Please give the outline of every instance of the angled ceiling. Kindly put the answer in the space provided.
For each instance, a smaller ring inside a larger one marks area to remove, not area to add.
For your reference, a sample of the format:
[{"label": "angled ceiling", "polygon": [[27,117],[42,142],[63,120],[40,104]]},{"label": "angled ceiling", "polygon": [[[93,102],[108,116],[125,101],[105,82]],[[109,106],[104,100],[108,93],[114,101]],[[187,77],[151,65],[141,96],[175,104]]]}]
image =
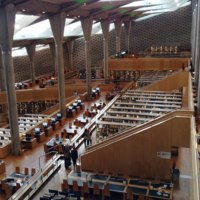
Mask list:
[{"label": "angled ceiling", "polygon": [[[102,34],[100,23],[101,19],[109,19],[111,23],[110,26],[110,31],[114,28],[113,21],[120,19],[124,21],[130,20],[135,22],[149,18],[167,12],[175,11],[181,7],[186,6],[191,4],[191,0],[0,0],[0,6],[3,6],[12,2],[15,6],[17,11],[15,25],[15,33],[14,38],[15,42],[14,46],[25,44],[29,45],[28,44],[27,40],[34,40],[37,44],[43,41],[42,38],[53,38],[52,33],[49,22],[48,17],[56,14],[60,12],[64,12],[66,16],[64,35],[66,37],[74,39],[83,35],[82,29],[80,25],[80,19],[92,16],[94,21],[93,26],[92,34]],[[20,43],[18,40],[26,40]]]}]

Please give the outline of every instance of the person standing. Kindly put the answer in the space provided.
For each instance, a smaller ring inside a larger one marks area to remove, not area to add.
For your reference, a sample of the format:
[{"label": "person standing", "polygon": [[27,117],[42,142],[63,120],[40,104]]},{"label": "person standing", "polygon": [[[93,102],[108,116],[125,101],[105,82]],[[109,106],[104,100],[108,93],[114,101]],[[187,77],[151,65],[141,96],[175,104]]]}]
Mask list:
[{"label": "person standing", "polygon": [[71,151],[71,156],[73,164],[74,169],[75,169],[77,160],[78,158],[78,153],[77,149],[76,149],[74,144],[73,143],[73,147]]},{"label": "person standing", "polygon": [[71,164],[71,156],[70,152],[69,147],[67,144],[65,147],[64,145],[64,162],[66,170],[68,169]]},{"label": "person standing", "polygon": [[84,138],[85,147],[88,147],[91,143],[91,137],[89,129],[85,129],[83,136]]}]

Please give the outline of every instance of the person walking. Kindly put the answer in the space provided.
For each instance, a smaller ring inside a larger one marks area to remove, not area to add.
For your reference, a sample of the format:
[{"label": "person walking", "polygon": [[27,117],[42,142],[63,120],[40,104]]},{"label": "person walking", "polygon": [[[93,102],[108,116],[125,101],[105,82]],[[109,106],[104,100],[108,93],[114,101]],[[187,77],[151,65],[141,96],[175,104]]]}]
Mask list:
[{"label": "person walking", "polygon": [[75,170],[78,157],[78,153],[77,149],[76,149],[74,144],[73,143],[73,147],[71,151],[71,156],[73,164],[74,170]]},{"label": "person walking", "polygon": [[65,147],[64,145],[64,159],[65,169],[67,170],[71,164],[71,156],[70,152],[69,147],[67,144]]}]

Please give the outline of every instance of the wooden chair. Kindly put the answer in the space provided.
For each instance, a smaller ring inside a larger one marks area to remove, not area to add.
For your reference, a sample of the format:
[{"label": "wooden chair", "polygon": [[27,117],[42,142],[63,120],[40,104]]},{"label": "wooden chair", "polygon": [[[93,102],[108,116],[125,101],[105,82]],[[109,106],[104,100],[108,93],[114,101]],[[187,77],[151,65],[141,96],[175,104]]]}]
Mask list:
[{"label": "wooden chair", "polygon": [[67,133],[66,129],[63,130],[64,134],[63,136],[64,136],[65,139],[67,137]]},{"label": "wooden chair", "polygon": [[47,153],[48,153],[48,149],[47,144],[43,144],[44,148],[44,152]]},{"label": "wooden chair", "polygon": [[145,200],[145,196],[139,195],[138,198],[138,200]]},{"label": "wooden chair", "polygon": [[20,172],[20,167],[16,167],[15,170],[15,171],[18,175]]},{"label": "wooden chair", "polygon": [[109,176],[109,174],[108,169],[104,169],[104,175]]},{"label": "wooden chair", "polygon": [[27,175],[29,175],[29,169],[27,168],[24,169],[24,174]]},{"label": "wooden chair", "polygon": [[127,190],[127,198],[125,199],[130,200],[134,200],[133,194],[132,190],[128,189]]},{"label": "wooden chair", "polygon": [[32,168],[31,171],[31,176],[32,176],[36,173],[36,169],[34,168]]},{"label": "wooden chair", "polygon": [[81,189],[82,196],[85,197],[86,194],[88,196],[90,192],[89,193],[89,188],[87,183],[85,182],[83,182],[83,185]]},{"label": "wooden chair", "polygon": [[94,200],[96,196],[97,197],[100,199],[100,190],[98,184],[94,183],[93,188],[93,196]]},{"label": "wooden chair", "polygon": [[109,188],[107,184],[103,187],[105,188],[102,190],[102,195],[103,199],[107,199],[106,198],[110,199],[111,196]]},{"label": "wooden chair", "polygon": [[78,182],[74,180],[73,181],[73,186],[72,187],[73,191],[78,193],[79,191]]},{"label": "wooden chair", "polygon": [[65,179],[64,178],[62,185],[61,184],[62,191],[68,190],[69,188],[68,181]]},{"label": "wooden chair", "polygon": [[4,192],[7,198],[11,197],[12,196],[12,192],[7,183],[6,185],[4,182],[1,182],[1,185],[2,189]]}]

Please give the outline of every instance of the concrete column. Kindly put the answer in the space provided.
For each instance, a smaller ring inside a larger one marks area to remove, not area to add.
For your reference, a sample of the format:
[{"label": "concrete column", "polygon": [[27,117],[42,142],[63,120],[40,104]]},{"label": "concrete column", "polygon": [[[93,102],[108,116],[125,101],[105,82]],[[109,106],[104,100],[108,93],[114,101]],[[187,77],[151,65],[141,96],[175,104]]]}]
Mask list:
[{"label": "concrete column", "polygon": [[35,51],[36,45],[34,44],[32,44],[26,47],[27,52],[30,62],[30,68],[31,76],[32,84],[35,85],[35,58],[34,60],[35,56]]},{"label": "concrete column", "polygon": [[54,67],[54,72],[56,78],[57,75],[57,71],[56,60],[56,56],[55,43],[50,43],[49,45],[51,54],[52,56],[53,63]]},{"label": "concrete column", "polygon": [[196,42],[195,46],[194,59],[195,59],[194,61],[195,77],[195,83],[196,87],[198,85],[199,77],[199,66],[200,58],[199,60],[200,53],[199,55],[200,47],[200,23],[199,25],[200,21],[199,19],[200,17],[200,12],[199,5],[200,7],[200,2],[199,0],[198,5],[196,8],[196,25],[195,44]]},{"label": "concrete column", "polygon": [[125,21],[124,23],[125,33],[126,45],[126,49],[128,50],[128,54],[130,51],[130,39],[131,27],[131,23],[132,25],[131,21]]},{"label": "concrete column", "polygon": [[91,56],[90,47],[91,39],[92,25],[93,19],[91,17],[87,17],[89,18],[81,19],[81,24],[85,40],[85,51],[86,67],[86,79],[87,95],[88,95],[87,97],[89,101],[91,98]]},{"label": "concrete column", "polygon": [[4,73],[3,64],[2,57],[2,53],[0,50],[0,89],[1,91],[5,91],[5,84]]},{"label": "concrete column", "polygon": [[14,32],[15,16],[15,10],[14,5],[10,4],[0,8],[0,25],[1,29],[0,34],[0,44],[2,52],[3,68],[4,68],[5,84],[7,93],[8,112],[10,129],[11,131],[11,150],[13,155],[19,155],[20,153],[20,140],[19,136],[18,117],[16,100],[15,83],[15,77],[13,64],[12,53],[11,55],[12,50],[13,36]]},{"label": "concrete column", "polygon": [[101,22],[101,26],[103,34],[103,45],[104,49],[103,47],[104,55],[103,65],[104,69],[104,78],[106,82],[109,78],[108,67],[108,55],[109,57],[108,49],[109,33],[109,28],[110,24],[109,20],[102,20]]},{"label": "concrete column", "polygon": [[196,39],[196,5],[192,12],[193,13],[192,16],[192,21],[191,36],[191,50],[192,62],[194,66],[195,55],[194,57],[195,52],[194,50]]},{"label": "concrete column", "polygon": [[64,73],[64,69],[63,50],[63,38],[65,22],[65,14],[63,13],[59,13],[49,18],[51,26],[52,31],[54,36],[56,53],[56,64],[58,71],[59,95],[60,111],[62,115],[62,117],[64,117],[66,116],[65,99],[65,92]]},{"label": "concrete column", "polygon": [[199,16],[200,18],[200,1],[198,1],[198,3],[196,7],[196,38],[195,36],[196,41],[195,52],[194,56],[195,58],[195,85],[199,87],[196,88],[198,88],[197,105],[197,116],[200,117],[200,86],[199,88],[200,84],[199,72],[200,62],[200,57],[199,59],[200,53],[199,54],[200,48],[200,21]]},{"label": "concrete column", "polygon": [[74,44],[74,40],[70,40],[72,41],[67,42],[67,46],[69,55],[69,58],[70,70],[73,70],[74,69],[73,62],[73,58]]},{"label": "concrete column", "polygon": [[121,34],[122,22],[121,20],[118,20],[114,22],[115,27],[116,39],[116,52],[120,52],[121,50],[121,37],[120,39]]}]

